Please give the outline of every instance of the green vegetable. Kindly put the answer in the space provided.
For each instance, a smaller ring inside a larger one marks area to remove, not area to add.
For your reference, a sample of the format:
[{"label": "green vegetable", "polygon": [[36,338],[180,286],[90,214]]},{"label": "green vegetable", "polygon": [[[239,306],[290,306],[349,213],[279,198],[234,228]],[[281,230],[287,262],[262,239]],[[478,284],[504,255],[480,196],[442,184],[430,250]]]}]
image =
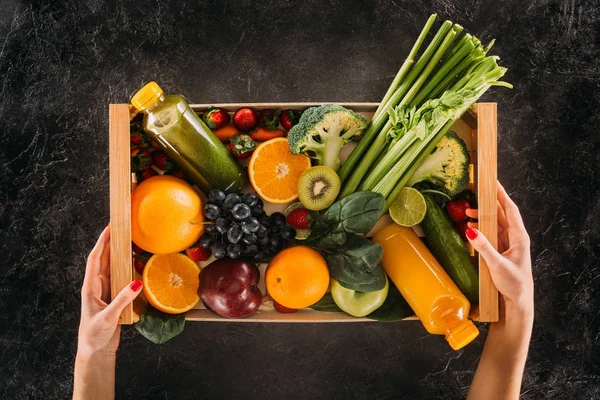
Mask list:
[{"label": "green vegetable", "polygon": [[380,246],[357,234],[365,234],[371,230],[381,216],[385,205],[383,197],[379,194],[371,192],[357,192],[346,198],[335,203],[325,212],[321,214],[315,213],[311,214],[311,235],[301,243],[313,248],[321,253],[327,261],[331,276],[346,288],[364,292],[369,292],[383,289],[386,283],[386,276],[380,263],[383,253]]},{"label": "green vegetable", "polygon": [[167,314],[148,306],[147,311],[140,317],[140,321],[135,324],[135,326],[139,333],[147,339],[156,344],[162,344],[168,341],[183,332],[185,324],[185,314]]},{"label": "green vegetable", "polygon": [[412,186],[417,183],[426,181],[436,186],[450,197],[453,197],[464,190],[469,181],[469,164],[470,158],[465,142],[453,131],[449,131],[440,141],[432,153],[428,155],[407,182],[407,186]]},{"label": "green vegetable", "polygon": [[[463,28],[446,20],[442,25],[433,39],[416,63],[412,59],[418,51],[412,51],[387,93],[358,145],[343,165],[339,172],[343,187],[339,197],[343,198],[356,191],[372,190],[383,194],[388,207],[411,176],[431,152],[457,119],[492,85],[513,87],[499,80],[507,70],[498,66],[496,57],[486,55],[494,41],[484,47],[478,39],[468,34],[460,36]],[[432,14],[412,50],[418,49],[423,41],[423,37],[430,29],[436,16]]]},{"label": "green vegetable", "polygon": [[384,321],[388,322],[399,321],[415,314],[392,281],[390,278],[388,294],[383,304],[378,309],[366,316],[368,318],[380,321]]},{"label": "green vegetable", "polygon": [[337,305],[333,299],[332,295],[329,293],[327,293],[316,303],[309,307],[318,311],[327,312],[343,312]]},{"label": "green vegetable", "polygon": [[328,166],[337,172],[341,163],[339,154],[344,145],[353,140],[360,138],[369,123],[363,116],[338,105],[326,104],[320,106],[307,109],[302,115],[298,123],[288,132],[288,139],[291,152],[295,154],[305,154],[310,157],[317,160],[318,164]]},{"label": "green vegetable", "polygon": [[440,264],[449,275],[466,297],[473,303],[477,303],[479,299],[479,281],[477,272],[473,264],[469,253],[462,239],[459,234],[454,228],[452,223],[449,218],[431,195],[425,193],[427,208],[427,212],[421,226],[429,243],[429,248]]}]

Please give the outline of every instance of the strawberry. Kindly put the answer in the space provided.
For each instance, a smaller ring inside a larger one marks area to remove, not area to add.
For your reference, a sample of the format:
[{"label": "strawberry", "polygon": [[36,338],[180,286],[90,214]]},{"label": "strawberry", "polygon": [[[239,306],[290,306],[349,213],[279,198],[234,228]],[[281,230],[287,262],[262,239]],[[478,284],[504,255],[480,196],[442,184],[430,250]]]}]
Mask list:
[{"label": "strawberry", "polygon": [[168,174],[183,180],[188,181],[187,177],[184,172],[180,169],[175,169],[177,170],[170,171]]},{"label": "strawberry", "polygon": [[464,241],[467,241],[468,240],[466,234],[466,232],[468,228],[467,222],[461,222],[455,224],[457,230]]},{"label": "strawberry", "polygon": [[230,115],[224,110],[217,108],[213,107],[209,107],[206,111],[202,116],[202,119],[211,130],[221,128],[229,124],[230,120]]},{"label": "strawberry", "polygon": [[285,110],[281,112],[280,116],[280,120],[281,124],[284,128],[285,129],[289,131],[293,126],[297,124],[302,114],[302,111],[296,110]]},{"label": "strawberry", "polygon": [[140,254],[136,254],[133,258],[133,263],[136,270],[142,276],[145,266],[152,255],[153,254],[147,253],[142,253]]},{"label": "strawberry", "polygon": [[260,126],[253,129],[249,134],[251,139],[258,142],[262,142],[267,141],[274,138],[281,137],[285,137],[288,133],[282,129],[270,130]]},{"label": "strawberry", "polygon": [[463,199],[458,200],[454,200],[449,202],[446,207],[449,217],[455,222],[460,222],[464,221],[468,218],[466,214],[466,210],[471,207],[468,201]]},{"label": "strawberry", "polygon": [[248,108],[241,108],[234,113],[233,120],[233,124],[239,131],[246,132],[250,130],[258,125],[258,116],[255,110]]},{"label": "strawberry", "polygon": [[279,124],[279,120],[280,110],[278,109],[264,109],[259,112],[258,118],[258,122],[259,126],[263,127],[269,130],[274,130],[278,128]]},{"label": "strawberry", "polygon": [[209,248],[204,248],[200,246],[197,245],[186,249],[186,255],[194,261],[206,261],[211,255],[211,249]]},{"label": "strawberry", "polygon": [[159,168],[163,170],[167,171],[171,170],[174,166],[173,162],[171,161],[163,151],[154,151],[152,154],[152,158],[155,165]]},{"label": "strawberry", "polygon": [[275,310],[281,313],[295,313],[299,310],[286,307],[273,300],[273,303]]},{"label": "strawberry", "polygon": [[287,224],[298,230],[302,230],[309,229],[311,220],[310,218],[310,214],[308,210],[304,208],[299,208],[290,212],[286,218]]},{"label": "strawberry", "polygon": [[139,183],[146,179],[148,179],[154,176],[158,175],[158,173],[151,168],[142,171],[138,171],[136,174],[137,178],[137,182]]},{"label": "strawberry", "polygon": [[152,157],[149,151],[137,147],[131,149],[131,170],[135,172],[138,171],[142,171],[146,170],[150,168],[152,164]]},{"label": "strawberry", "polygon": [[231,139],[229,146],[230,150],[234,157],[240,159],[244,159],[249,158],[252,153],[256,147],[256,142],[247,135],[237,135]]},{"label": "strawberry", "polygon": [[162,147],[154,140],[151,141],[151,145],[154,149],[158,150],[162,150]]},{"label": "strawberry", "polygon": [[151,142],[150,137],[146,135],[140,125],[136,123],[130,123],[130,142],[132,146],[136,146],[140,148],[145,148],[149,146]]}]

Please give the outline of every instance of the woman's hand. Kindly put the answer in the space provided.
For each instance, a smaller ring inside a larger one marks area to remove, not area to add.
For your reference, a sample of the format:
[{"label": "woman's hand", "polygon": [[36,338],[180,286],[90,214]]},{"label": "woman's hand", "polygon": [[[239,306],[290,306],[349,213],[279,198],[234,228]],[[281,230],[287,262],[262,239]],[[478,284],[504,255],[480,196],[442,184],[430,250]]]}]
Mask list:
[{"label": "woman's hand", "polygon": [[[495,285],[504,298],[505,306],[528,313],[533,313],[533,283],[530,250],[530,239],[527,233],[518,208],[508,195],[502,185],[498,181],[497,185],[498,227],[498,250],[495,250],[486,237],[476,229],[477,223],[468,222],[469,228],[467,232],[467,237],[475,249],[479,252],[486,262]],[[479,213],[474,209],[468,209],[467,216],[477,219]]]},{"label": "woman's hand", "polygon": [[90,356],[100,352],[115,354],[118,347],[120,335],[119,317],[123,309],[137,297],[142,288],[142,282],[138,280],[133,282],[122,290],[112,302],[110,302],[110,227],[108,226],[101,234],[95,246],[89,255],[81,294],[82,303],[78,342],[78,354],[84,356]]}]

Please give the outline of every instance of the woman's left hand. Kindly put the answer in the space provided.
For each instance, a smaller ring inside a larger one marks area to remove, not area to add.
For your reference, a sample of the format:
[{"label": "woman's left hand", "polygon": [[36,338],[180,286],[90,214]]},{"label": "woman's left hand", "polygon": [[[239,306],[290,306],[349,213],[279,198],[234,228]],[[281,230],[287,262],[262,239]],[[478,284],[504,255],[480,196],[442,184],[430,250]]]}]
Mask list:
[{"label": "woman's left hand", "polygon": [[115,354],[119,344],[120,334],[120,326],[117,321],[123,309],[137,297],[142,288],[142,282],[137,280],[126,286],[110,303],[110,225],[104,229],[94,248],[89,255],[81,295],[82,303],[78,342],[78,356],[88,357],[101,353],[108,355]]}]

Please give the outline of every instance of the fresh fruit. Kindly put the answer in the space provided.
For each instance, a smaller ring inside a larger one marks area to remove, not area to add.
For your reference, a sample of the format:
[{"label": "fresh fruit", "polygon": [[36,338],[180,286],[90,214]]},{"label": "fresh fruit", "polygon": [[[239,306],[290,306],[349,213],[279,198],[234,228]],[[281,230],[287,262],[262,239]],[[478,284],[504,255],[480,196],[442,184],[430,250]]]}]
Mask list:
[{"label": "fresh fruit", "polygon": [[259,196],[265,201],[278,204],[290,202],[294,200],[298,197],[298,182],[303,172],[311,166],[310,158],[302,155],[294,155],[289,150],[287,138],[276,138],[263,143],[258,146],[250,159],[248,169],[249,177],[253,187]]},{"label": "fresh fruit", "polygon": [[211,256],[211,252],[210,248],[206,248],[201,246],[199,244],[189,248],[185,251],[187,256],[194,261],[206,261]]},{"label": "fresh fruit", "polygon": [[130,123],[130,141],[131,145],[141,148],[146,148],[150,145],[151,141],[150,137],[145,134],[141,126],[136,123]]},{"label": "fresh fruit", "polygon": [[138,273],[138,274],[142,275],[145,267],[148,261],[152,255],[149,253],[144,252],[134,255],[133,259],[133,263],[134,267]]},{"label": "fresh fruit", "polygon": [[179,314],[187,311],[191,309],[198,303],[199,299],[198,293],[200,269],[192,259],[180,253],[174,253],[172,254],[156,254],[150,258],[143,272],[142,278],[144,287],[144,294],[150,304],[160,311],[171,314]]},{"label": "fresh fruit", "polygon": [[258,116],[255,110],[248,108],[241,108],[234,113],[233,120],[233,124],[239,131],[244,132],[249,131],[258,125]]},{"label": "fresh fruit", "polygon": [[149,151],[139,148],[131,148],[131,171],[134,172],[139,171],[143,171],[150,168],[152,164],[152,157]]},{"label": "fresh fruit", "polygon": [[250,157],[252,153],[255,149],[258,144],[247,135],[235,135],[231,140],[229,144],[230,151],[231,151],[235,158],[241,159],[245,159]]},{"label": "fresh fruit", "polygon": [[304,230],[309,229],[311,220],[310,219],[310,213],[307,209],[303,208],[297,208],[289,213],[286,218],[287,223],[294,228],[298,230],[299,229]]},{"label": "fresh fruit", "polygon": [[280,122],[284,129],[289,130],[298,123],[300,118],[302,114],[302,111],[296,110],[283,110],[280,115]]},{"label": "fresh fruit", "polygon": [[132,240],[141,248],[151,253],[158,254],[175,253],[185,250],[196,242],[204,231],[202,211],[203,207],[201,198],[191,186],[182,180],[168,175],[162,175],[145,180],[136,187],[132,193],[131,200]]},{"label": "fresh fruit", "polygon": [[225,143],[229,141],[234,137],[240,134],[240,132],[232,125],[226,125],[218,129],[213,130],[213,132],[217,137],[220,141]]},{"label": "fresh fruit", "polygon": [[217,108],[213,107],[209,107],[202,115],[202,119],[211,130],[218,129],[223,127],[229,124],[230,120],[230,115],[224,110]]},{"label": "fresh fruit", "polygon": [[219,190],[211,190],[208,195],[209,201],[204,208],[204,215],[208,221],[205,225],[205,235],[200,238],[198,245],[204,248],[210,248],[214,257],[218,259],[225,257],[234,258],[252,259],[259,262],[266,262],[279,251],[290,244],[296,234],[295,229],[286,225],[285,217],[280,213],[274,213],[271,218],[264,213],[262,200],[252,193],[239,194],[235,193],[226,194]]},{"label": "fresh fruit", "polygon": [[273,305],[275,310],[280,313],[295,313],[299,310],[295,309],[286,307],[275,301],[273,301]]},{"label": "fresh fruit", "polygon": [[389,212],[392,219],[399,225],[407,227],[411,227],[422,222],[427,210],[427,208],[424,197],[418,190],[410,187],[404,187],[399,193],[396,199],[392,203],[389,209]]},{"label": "fresh fruit", "polygon": [[265,284],[268,292],[275,301],[286,307],[297,309],[308,307],[319,301],[327,291],[330,280],[329,271],[325,260],[317,251],[305,246],[295,246],[284,250],[277,254],[266,267]]},{"label": "fresh fruit", "polygon": [[343,287],[338,281],[332,278],[331,281],[331,295],[336,305],[343,311],[355,317],[363,317],[378,309],[384,302],[387,296],[389,288],[389,284],[386,276],[386,283],[384,288],[380,290],[371,292],[361,292]]},{"label": "fresh fruit", "polygon": [[134,243],[132,241],[132,249],[134,253],[139,254],[144,253],[144,250],[142,249]]},{"label": "fresh fruit", "polygon": [[455,222],[460,222],[465,221],[468,217],[466,214],[466,210],[471,207],[468,201],[464,199],[459,199],[448,202],[447,206],[446,206],[449,217]]},{"label": "fresh fruit", "polygon": [[297,186],[299,195],[299,199],[303,206],[309,210],[318,211],[328,208],[335,200],[341,188],[341,182],[336,172],[332,169],[326,166],[315,166],[304,171],[300,178]]},{"label": "fresh fruit", "polygon": [[183,180],[189,183],[189,180],[183,171],[184,170],[178,169],[170,171],[168,171],[167,174],[172,176]]},{"label": "fresh fruit", "polygon": [[258,286],[260,272],[256,266],[248,262],[226,258],[215,261],[203,268],[200,274],[200,297],[205,306],[219,315],[228,318],[242,318],[250,315],[256,311],[262,302],[262,294]]},{"label": "fresh fruit", "polygon": [[271,131],[277,129],[279,125],[279,121],[280,109],[264,109],[259,112],[258,119],[258,123],[260,127],[263,127]]},{"label": "fresh fruit", "polygon": [[467,222],[461,222],[455,224],[457,230],[463,240],[466,241],[468,240],[466,234],[466,232],[468,229],[469,228]]},{"label": "fresh fruit", "polygon": [[158,173],[154,170],[152,168],[148,168],[148,169],[141,171],[136,172],[137,183],[138,182],[139,183],[145,180],[158,175]]},{"label": "fresh fruit", "polygon": [[264,142],[275,138],[282,137],[287,137],[287,132],[281,129],[270,130],[266,128],[260,126],[251,130],[249,133],[250,138],[255,141],[260,142]]},{"label": "fresh fruit", "polygon": [[155,151],[150,155],[152,155],[152,159],[154,163],[159,169],[167,171],[172,169],[174,166],[173,162],[171,161],[163,151]]}]

